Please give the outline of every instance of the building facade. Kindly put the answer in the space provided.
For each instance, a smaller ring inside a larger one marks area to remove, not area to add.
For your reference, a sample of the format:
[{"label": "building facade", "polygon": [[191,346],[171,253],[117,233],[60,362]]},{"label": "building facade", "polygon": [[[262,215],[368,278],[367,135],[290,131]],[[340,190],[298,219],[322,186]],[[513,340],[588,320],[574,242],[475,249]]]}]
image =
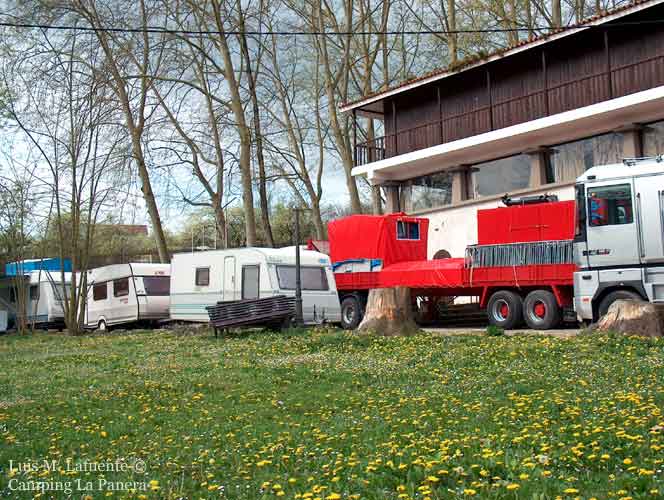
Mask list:
[{"label": "building facade", "polygon": [[631,4],[584,21],[576,27],[560,31],[452,69],[437,71],[343,106],[341,110],[353,113],[355,123],[362,117],[381,120],[384,135],[367,140],[354,133],[355,165],[353,176],[366,175],[372,184],[382,186],[391,208],[430,218],[428,257],[443,255],[462,256],[466,245],[476,243],[476,210],[499,206],[502,195],[556,194],[562,200],[574,198],[574,180],[591,166],[620,162],[624,158],[664,154],[664,0],[649,0]]}]

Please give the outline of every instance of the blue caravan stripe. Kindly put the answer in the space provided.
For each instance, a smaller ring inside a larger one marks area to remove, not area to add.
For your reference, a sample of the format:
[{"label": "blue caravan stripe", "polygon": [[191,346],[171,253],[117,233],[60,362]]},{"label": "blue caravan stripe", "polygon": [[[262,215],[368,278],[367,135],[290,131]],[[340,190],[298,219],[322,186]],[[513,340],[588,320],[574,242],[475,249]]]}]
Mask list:
[{"label": "blue caravan stripe", "polygon": [[339,261],[332,264],[332,269],[335,270],[345,264],[354,263],[362,263],[366,262],[367,259],[346,259],[348,260]]},{"label": "blue caravan stripe", "polygon": [[370,263],[370,269],[372,270],[376,267],[382,266],[383,262],[382,259],[372,259]]}]

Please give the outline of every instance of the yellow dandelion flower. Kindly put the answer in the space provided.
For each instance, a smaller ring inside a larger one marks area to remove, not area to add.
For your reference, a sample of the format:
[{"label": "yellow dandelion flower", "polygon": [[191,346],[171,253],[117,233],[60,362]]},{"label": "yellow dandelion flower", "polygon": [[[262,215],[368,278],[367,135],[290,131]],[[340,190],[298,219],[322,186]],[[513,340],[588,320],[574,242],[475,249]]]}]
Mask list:
[{"label": "yellow dandelion flower", "polygon": [[511,483],[506,486],[506,488],[509,490],[516,490],[520,488],[520,485],[516,483]]}]

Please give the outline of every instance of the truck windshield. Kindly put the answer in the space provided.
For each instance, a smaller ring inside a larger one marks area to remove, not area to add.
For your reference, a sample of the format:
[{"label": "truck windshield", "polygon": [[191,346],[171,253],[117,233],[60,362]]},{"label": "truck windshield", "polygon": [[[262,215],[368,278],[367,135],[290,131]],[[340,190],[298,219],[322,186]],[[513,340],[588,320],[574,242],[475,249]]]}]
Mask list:
[{"label": "truck windshield", "polygon": [[146,295],[151,296],[168,296],[170,293],[170,276],[151,276],[149,277],[143,277],[143,281],[145,289]]},{"label": "truck windshield", "polygon": [[[301,267],[301,284],[302,290],[309,290],[320,291],[329,289],[326,273],[324,267]],[[295,290],[295,266],[288,266],[280,265],[276,267],[279,284],[279,288],[283,290]]]}]

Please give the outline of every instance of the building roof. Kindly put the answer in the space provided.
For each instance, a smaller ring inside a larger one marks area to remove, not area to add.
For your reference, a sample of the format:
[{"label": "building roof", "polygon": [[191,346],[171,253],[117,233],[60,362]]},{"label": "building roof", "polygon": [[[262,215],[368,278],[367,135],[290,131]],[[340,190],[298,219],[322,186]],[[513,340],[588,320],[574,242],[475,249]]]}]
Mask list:
[{"label": "building roof", "polygon": [[373,115],[382,115],[382,109],[379,102],[386,98],[460,73],[550,42],[567,36],[599,26],[662,3],[664,0],[634,0],[627,4],[595,15],[585,19],[578,23],[553,30],[546,34],[529,40],[523,40],[516,44],[497,51],[484,57],[480,56],[472,56],[450,66],[432,71],[418,77],[410,79],[383,90],[374,92],[359,99],[342,104],[339,109],[343,112],[357,110],[360,114]]}]

